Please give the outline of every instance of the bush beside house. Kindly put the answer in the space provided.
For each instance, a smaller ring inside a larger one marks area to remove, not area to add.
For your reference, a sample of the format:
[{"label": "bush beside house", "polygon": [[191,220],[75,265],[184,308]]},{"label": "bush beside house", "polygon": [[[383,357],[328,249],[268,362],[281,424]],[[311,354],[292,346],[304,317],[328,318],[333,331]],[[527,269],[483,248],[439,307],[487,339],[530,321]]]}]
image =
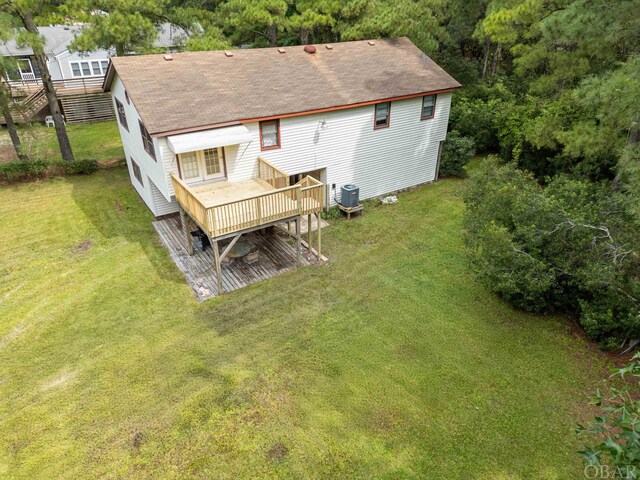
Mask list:
[{"label": "bush beside house", "polygon": [[443,147],[439,172],[439,177],[445,177],[456,176],[460,177],[465,175],[464,167],[475,154],[475,144],[473,138],[462,136],[458,131],[452,131],[447,134],[447,139]]}]

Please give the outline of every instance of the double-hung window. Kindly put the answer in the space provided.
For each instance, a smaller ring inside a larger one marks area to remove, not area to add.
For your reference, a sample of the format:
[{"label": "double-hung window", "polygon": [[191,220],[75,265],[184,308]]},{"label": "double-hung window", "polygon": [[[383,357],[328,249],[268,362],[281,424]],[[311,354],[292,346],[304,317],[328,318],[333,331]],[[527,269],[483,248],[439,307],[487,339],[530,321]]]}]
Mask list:
[{"label": "double-hung window", "polygon": [[116,98],[115,100],[118,117],[120,123],[128,132],[129,130],[126,115],[123,104]]},{"label": "double-hung window", "polygon": [[156,156],[152,137],[149,134],[146,128],[143,123],[139,120],[139,124],[144,150],[156,161]]},{"label": "double-hung window", "polygon": [[134,158],[130,158],[132,166],[133,173],[135,177],[142,186],[144,186],[142,174],[139,165],[132,159]]},{"label": "double-hung window", "polygon": [[261,150],[267,150],[280,148],[280,123],[278,119],[274,120],[260,122],[259,126],[260,130],[260,140]]},{"label": "double-hung window", "polygon": [[379,129],[389,127],[390,117],[390,102],[386,102],[384,103],[380,103],[375,105],[375,110],[374,129]]},{"label": "double-hung window", "polygon": [[105,59],[100,60],[96,60],[76,61],[70,62],[72,72],[72,76],[77,78],[82,77],[102,76],[105,75],[107,70],[109,61]]},{"label": "double-hung window", "polygon": [[434,118],[436,101],[436,95],[428,95],[423,97],[421,115],[421,120],[425,120]]}]

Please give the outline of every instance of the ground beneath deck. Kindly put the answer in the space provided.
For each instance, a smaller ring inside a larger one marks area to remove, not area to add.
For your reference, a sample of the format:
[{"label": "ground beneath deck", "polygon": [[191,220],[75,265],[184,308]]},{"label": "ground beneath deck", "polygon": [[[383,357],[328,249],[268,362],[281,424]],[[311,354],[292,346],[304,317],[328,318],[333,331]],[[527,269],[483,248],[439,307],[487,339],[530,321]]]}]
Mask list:
[{"label": "ground beneath deck", "polygon": [[[242,259],[238,258],[222,264],[222,280],[224,291],[229,292],[292,270],[296,268],[296,252],[294,239],[278,228],[268,228],[264,233],[257,231],[246,234],[240,239],[251,244],[252,248],[258,251],[258,261],[249,265]],[[175,263],[182,272],[199,300],[205,300],[219,295],[212,251],[209,246],[204,250],[194,249],[194,255],[188,255],[184,243],[179,217],[174,216],[152,222],[154,227]],[[302,266],[309,265],[316,262],[316,257],[302,246]],[[222,252],[230,240],[219,243]]]}]

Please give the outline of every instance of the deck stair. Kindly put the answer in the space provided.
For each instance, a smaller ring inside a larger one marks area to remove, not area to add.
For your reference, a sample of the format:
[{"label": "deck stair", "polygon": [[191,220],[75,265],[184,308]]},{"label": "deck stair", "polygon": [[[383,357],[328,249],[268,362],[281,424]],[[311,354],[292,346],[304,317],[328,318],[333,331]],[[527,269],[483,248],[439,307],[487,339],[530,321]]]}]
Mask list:
[{"label": "deck stair", "polygon": [[15,102],[12,106],[12,114],[16,122],[28,122],[48,104],[47,98],[43,88],[40,88],[21,101]]},{"label": "deck stair", "polygon": [[[52,82],[61,105],[62,110],[68,123],[76,123],[115,119],[115,114],[111,99],[110,94],[102,92],[103,76],[93,78],[85,78],[58,80]],[[11,111],[17,123],[25,123],[30,121],[47,106],[48,102],[44,89],[40,80],[36,79],[31,81],[8,81],[9,89],[14,97],[25,97],[24,99],[15,101]],[[4,123],[2,118],[0,123]]]}]

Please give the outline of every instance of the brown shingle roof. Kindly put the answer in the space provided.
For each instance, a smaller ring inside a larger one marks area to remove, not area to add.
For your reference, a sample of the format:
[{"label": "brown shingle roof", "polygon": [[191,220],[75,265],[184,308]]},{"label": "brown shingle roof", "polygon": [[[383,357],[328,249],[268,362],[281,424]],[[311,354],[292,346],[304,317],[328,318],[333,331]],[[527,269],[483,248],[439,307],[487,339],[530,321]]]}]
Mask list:
[{"label": "brown shingle roof", "polygon": [[[275,48],[234,50],[230,58],[220,51],[175,53],[172,60],[167,62],[162,54],[112,58],[113,67],[122,80],[129,96],[135,105],[148,130],[152,134],[232,123],[244,120],[276,116],[375,101],[429,92],[456,89],[461,85],[406,38],[385,40],[345,42],[332,44],[333,48],[327,49],[325,45],[318,45],[316,54],[305,53],[303,46],[285,47],[282,54]],[[113,74],[112,68],[105,82],[105,90],[109,89]]]}]

